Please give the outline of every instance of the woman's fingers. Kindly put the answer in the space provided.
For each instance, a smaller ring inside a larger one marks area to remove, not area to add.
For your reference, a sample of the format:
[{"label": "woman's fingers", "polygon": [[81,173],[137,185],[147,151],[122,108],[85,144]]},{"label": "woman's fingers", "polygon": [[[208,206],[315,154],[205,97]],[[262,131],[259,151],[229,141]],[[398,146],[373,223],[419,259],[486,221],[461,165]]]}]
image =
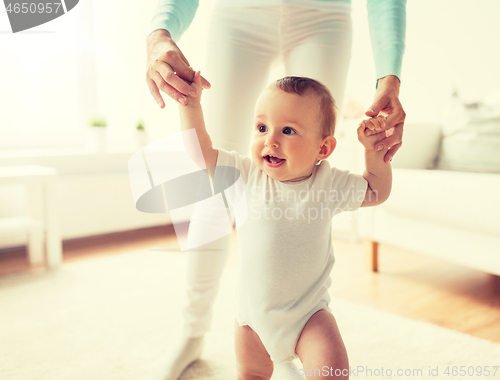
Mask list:
[{"label": "woman's fingers", "polygon": [[402,145],[402,142],[399,143],[394,145],[389,149],[384,158],[384,161],[387,162],[392,161],[393,158],[396,153]]},{"label": "woman's fingers", "polygon": [[389,149],[389,151],[386,155],[384,161],[386,162],[390,160],[401,146],[402,145],[403,127],[403,123],[401,123],[392,128],[392,132],[389,136],[379,142],[378,141],[376,146],[383,145],[383,149]]},{"label": "woman's fingers", "polygon": [[386,123],[387,129],[389,129],[401,123],[405,124],[404,123],[406,116],[406,115],[398,100],[398,107],[395,107],[392,111],[387,117],[386,119]]},{"label": "woman's fingers", "polygon": [[[196,94],[192,95],[188,93],[193,90],[189,85],[183,78],[180,72],[173,66],[163,61],[157,61],[153,67],[159,73],[163,79],[163,81],[173,88],[179,93],[188,96],[196,96]],[[192,75],[189,80],[191,82],[193,77]],[[161,87],[159,88],[163,91]]]},{"label": "woman's fingers", "polygon": [[[176,101],[184,105],[188,104],[187,103],[187,99],[185,95],[169,84],[165,81],[163,76],[160,73],[156,72],[154,73],[150,73],[149,77],[153,80],[159,90],[160,90]],[[189,90],[191,87],[185,83]],[[180,78],[178,79],[183,81]],[[153,91],[152,94],[154,96]],[[150,89],[151,92],[151,86]]]},{"label": "woman's fingers", "polygon": [[[196,97],[200,91],[190,86],[194,77],[195,72],[190,66],[189,62],[167,31],[160,29],[151,34],[147,40],[147,70],[146,79],[150,92],[157,103],[163,108],[165,104],[162,97],[161,92],[165,92],[170,97],[182,104],[187,103],[187,96]],[[210,88],[210,83],[203,78],[203,87]]]},{"label": "woman's fingers", "polygon": [[201,77],[201,84],[204,89],[210,89],[211,87],[210,81],[209,83],[202,75]]},{"label": "woman's fingers", "polygon": [[[196,89],[190,86],[194,79],[195,72],[185,57],[179,52],[170,50],[166,52],[151,66],[148,72],[148,77],[153,80],[161,91],[183,104],[183,101],[178,100],[187,96],[194,97],[198,96]],[[199,86],[210,89],[211,85],[205,78],[201,77],[201,81]],[[156,93],[150,89],[150,91],[157,101]],[[155,75],[155,71],[159,74],[161,80]]]},{"label": "woman's fingers", "polygon": [[161,108],[165,107],[164,106],[164,102],[157,85],[156,84],[148,75],[146,78],[147,84],[151,94],[160,107]]}]

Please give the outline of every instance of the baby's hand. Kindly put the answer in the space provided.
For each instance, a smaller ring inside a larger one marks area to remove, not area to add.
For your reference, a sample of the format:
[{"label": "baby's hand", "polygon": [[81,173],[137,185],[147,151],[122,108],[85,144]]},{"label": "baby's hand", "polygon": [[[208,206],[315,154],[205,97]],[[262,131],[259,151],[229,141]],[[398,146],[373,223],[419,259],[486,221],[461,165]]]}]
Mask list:
[{"label": "baby's hand", "polygon": [[376,144],[392,134],[394,129],[393,127],[389,130],[385,130],[385,117],[377,116],[377,117],[368,119],[361,122],[357,130],[358,135],[358,139],[362,144],[366,150],[379,150]]},{"label": "baby's hand", "polygon": [[186,105],[200,104],[201,100],[201,96],[203,88],[201,80],[201,71],[196,71],[193,80],[193,82],[189,83],[190,87],[196,92],[196,97],[187,97],[188,101]]},{"label": "baby's hand", "polygon": [[365,134],[369,136],[374,134],[379,133],[385,130],[385,122],[386,118],[382,116],[378,116],[376,117],[367,119],[362,121],[359,125],[360,127],[364,127],[364,129],[368,129],[370,131],[365,131]]}]

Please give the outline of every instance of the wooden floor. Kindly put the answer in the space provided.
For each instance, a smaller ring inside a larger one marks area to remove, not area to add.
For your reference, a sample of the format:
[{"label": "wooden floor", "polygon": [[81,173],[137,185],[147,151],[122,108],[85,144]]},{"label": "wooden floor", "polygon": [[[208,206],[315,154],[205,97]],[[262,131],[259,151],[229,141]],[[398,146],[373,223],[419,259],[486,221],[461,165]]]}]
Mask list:
[{"label": "wooden floor", "polygon": [[[379,251],[379,273],[372,273],[366,269],[364,245],[335,241],[334,246],[336,261],[332,274],[332,291],[333,295],[351,302],[361,304],[409,318],[423,321],[500,343],[500,277],[488,274],[440,260],[382,245]],[[105,255],[121,254],[135,250],[157,247],[174,249],[178,246],[172,226],[154,228],[93,238],[79,239],[63,243],[64,263],[79,260],[86,260]],[[30,268],[24,248],[0,252],[0,277],[22,272],[46,271],[44,267]],[[228,265],[236,266],[236,254],[232,253]],[[236,237],[233,236],[233,253],[236,246]]]}]

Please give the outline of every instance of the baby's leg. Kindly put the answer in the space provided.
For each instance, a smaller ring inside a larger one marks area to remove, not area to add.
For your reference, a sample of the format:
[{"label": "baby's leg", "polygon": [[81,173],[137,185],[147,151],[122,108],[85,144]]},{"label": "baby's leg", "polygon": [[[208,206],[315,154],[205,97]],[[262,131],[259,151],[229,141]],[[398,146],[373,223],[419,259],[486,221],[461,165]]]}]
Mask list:
[{"label": "baby's leg", "polygon": [[349,364],[346,349],[335,319],[331,313],[325,310],[320,310],[313,315],[306,324],[299,338],[296,348],[296,352],[303,364],[305,374],[307,379],[349,379]]},{"label": "baby's leg", "polygon": [[237,365],[237,380],[268,380],[271,378],[273,371],[273,363],[268,353],[257,334],[248,326],[240,326],[236,320],[235,325],[235,349]]}]

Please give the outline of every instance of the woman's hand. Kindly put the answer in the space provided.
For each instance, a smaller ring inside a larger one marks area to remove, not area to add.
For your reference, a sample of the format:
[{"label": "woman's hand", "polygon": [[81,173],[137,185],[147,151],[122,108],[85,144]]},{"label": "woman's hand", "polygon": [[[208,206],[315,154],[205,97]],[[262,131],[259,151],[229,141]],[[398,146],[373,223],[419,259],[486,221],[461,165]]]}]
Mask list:
[{"label": "woman's hand", "polygon": [[[400,84],[399,79],[395,76],[390,75],[378,80],[378,87],[374,97],[374,101],[368,110],[365,115],[371,117],[382,116],[386,116],[384,130],[389,131],[386,138],[377,142],[377,147],[383,145],[383,149],[389,149],[384,158],[385,162],[391,161],[393,157],[402,144],[403,128],[406,115],[399,100],[399,92]],[[370,130],[365,130],[366,135],[370,135],[378,132]]]},{"label": "woman's hand", "polygon": [[[169,32],[163,29],[159,29],[150,34],[147,40],[147,69],[146,80],[151,94],[162,109],[164,106],[164,102],[160,90],[181,104],[186,105],[188,101],[187,96],[196,97],[199,95],[189,85],[193,80],[195,72],[190,66],[188,61],[172,39]],[[210,83],[205,79],[201,77],[201,82],[204,88],[211,88]]]}]

